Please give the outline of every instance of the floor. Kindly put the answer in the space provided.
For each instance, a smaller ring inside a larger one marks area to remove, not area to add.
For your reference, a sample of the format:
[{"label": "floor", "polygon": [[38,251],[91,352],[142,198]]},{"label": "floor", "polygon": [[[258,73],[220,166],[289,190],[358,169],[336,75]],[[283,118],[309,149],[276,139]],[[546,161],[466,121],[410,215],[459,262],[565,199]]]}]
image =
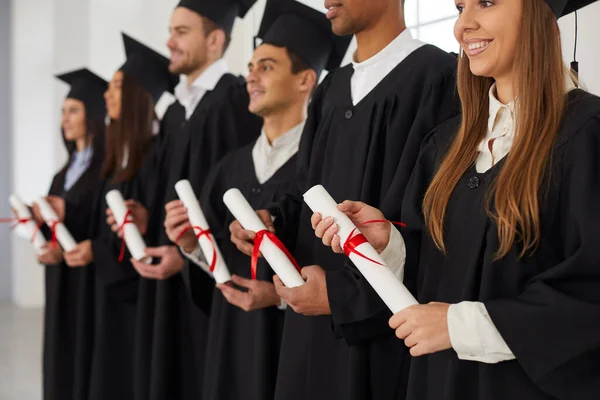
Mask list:
[{"label": "floor", "polygon": [[8,303],[0,302],[0,400],[41,400],[41,362],[42,310],[28,310],[20,309]]}]

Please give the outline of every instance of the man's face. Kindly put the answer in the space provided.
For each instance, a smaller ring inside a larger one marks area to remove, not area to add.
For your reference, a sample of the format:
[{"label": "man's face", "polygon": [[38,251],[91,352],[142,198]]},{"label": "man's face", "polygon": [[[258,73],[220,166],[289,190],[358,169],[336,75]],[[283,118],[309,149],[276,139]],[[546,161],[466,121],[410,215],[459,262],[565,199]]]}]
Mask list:
[{"label": "man's face", "polygon": [[250,98],[249,111],[264,118],[287,107],[302,96],[301,88],[302,74],[293,74],[291,61],[286,48],[278,47],[268,44],[263,44],[255,50],[253,57],[249,65],[249,73],[247,79],[247,88]]},{"label": "man's face", "polygon": [[169,26],[170,36],[167,45],[171,54],[169,69],[171,73],[188,75],[202,68],[208,61],[208,57],[207,38],[205,34],[202,17],[199,14],[184,7],[178,7],[172,12],[170,27]]}]

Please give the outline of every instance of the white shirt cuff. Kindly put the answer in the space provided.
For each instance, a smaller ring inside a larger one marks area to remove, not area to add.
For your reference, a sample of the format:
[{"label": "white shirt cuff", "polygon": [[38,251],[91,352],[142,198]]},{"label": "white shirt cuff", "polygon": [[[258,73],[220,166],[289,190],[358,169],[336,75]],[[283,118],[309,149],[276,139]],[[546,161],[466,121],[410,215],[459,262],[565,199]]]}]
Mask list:
[{"label": "white shirt cuff", "polygon": [[461,302],[461,303],[449,305],[447,319],[448,327],[451,343],[460,360],[476,361],[491,364],[495,364],[504,361],[513,360],[516,358],[506,343],[493,323],[484,304],[480,302]]},{"label": "white shirt cuff", "polygon": [[180,250],[183,255],[203,270],[212,277],[214,273],[210,272],[210,267],[207,261],[199,244],[197,244],[194,250],[190,253],[186,253],[184,249],[180,247]]},{"label": "white shirt cuff", "polygon": [[406,246],[401,234],[398,229],[396,229],[392,224],[388,245],[380,254],[385,263],[402,282],[403,282],[406,258]]},{"label": "white shirt cuff", "polygon": [[282,298],[280,300],[280,304],[276,307],[280,310],[285,311],[287,309],[288,305],[286,301]]}]

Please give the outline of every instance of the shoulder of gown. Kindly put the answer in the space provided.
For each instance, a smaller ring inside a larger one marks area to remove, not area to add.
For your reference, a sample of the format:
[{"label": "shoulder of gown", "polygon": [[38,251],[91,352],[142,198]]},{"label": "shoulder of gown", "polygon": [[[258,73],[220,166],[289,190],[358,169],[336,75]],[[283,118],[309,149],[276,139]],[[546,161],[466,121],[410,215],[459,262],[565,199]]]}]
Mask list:
[{"label": "shoulder of gown", "polygon": [[592,94],[580,89],[575,89],[568,94],[562,124],[558,134],[557,143],[557,147],[560,147],[575,139],[579,134],[598,134],[598,132],[590,129],[590,123],[593,125],[592,121],[600,119],[600,97]]}]

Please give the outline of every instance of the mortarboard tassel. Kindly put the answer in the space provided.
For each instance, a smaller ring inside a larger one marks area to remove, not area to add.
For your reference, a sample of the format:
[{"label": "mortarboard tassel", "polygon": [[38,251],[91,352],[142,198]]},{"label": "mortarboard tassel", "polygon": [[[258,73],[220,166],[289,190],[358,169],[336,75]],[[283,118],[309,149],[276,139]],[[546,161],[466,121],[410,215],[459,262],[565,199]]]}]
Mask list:
[{"label": "mortarboard tassel", "polygon": [[577,11],[575,11],[575,34],[574,53],[573,60],[570,65],[571,67],[571,72],[576,79],[576,84],[579,88],[579,81],[578,83],[579,75],[579,64],[577,61],[577,52],[578,30],[578,18]]}]

